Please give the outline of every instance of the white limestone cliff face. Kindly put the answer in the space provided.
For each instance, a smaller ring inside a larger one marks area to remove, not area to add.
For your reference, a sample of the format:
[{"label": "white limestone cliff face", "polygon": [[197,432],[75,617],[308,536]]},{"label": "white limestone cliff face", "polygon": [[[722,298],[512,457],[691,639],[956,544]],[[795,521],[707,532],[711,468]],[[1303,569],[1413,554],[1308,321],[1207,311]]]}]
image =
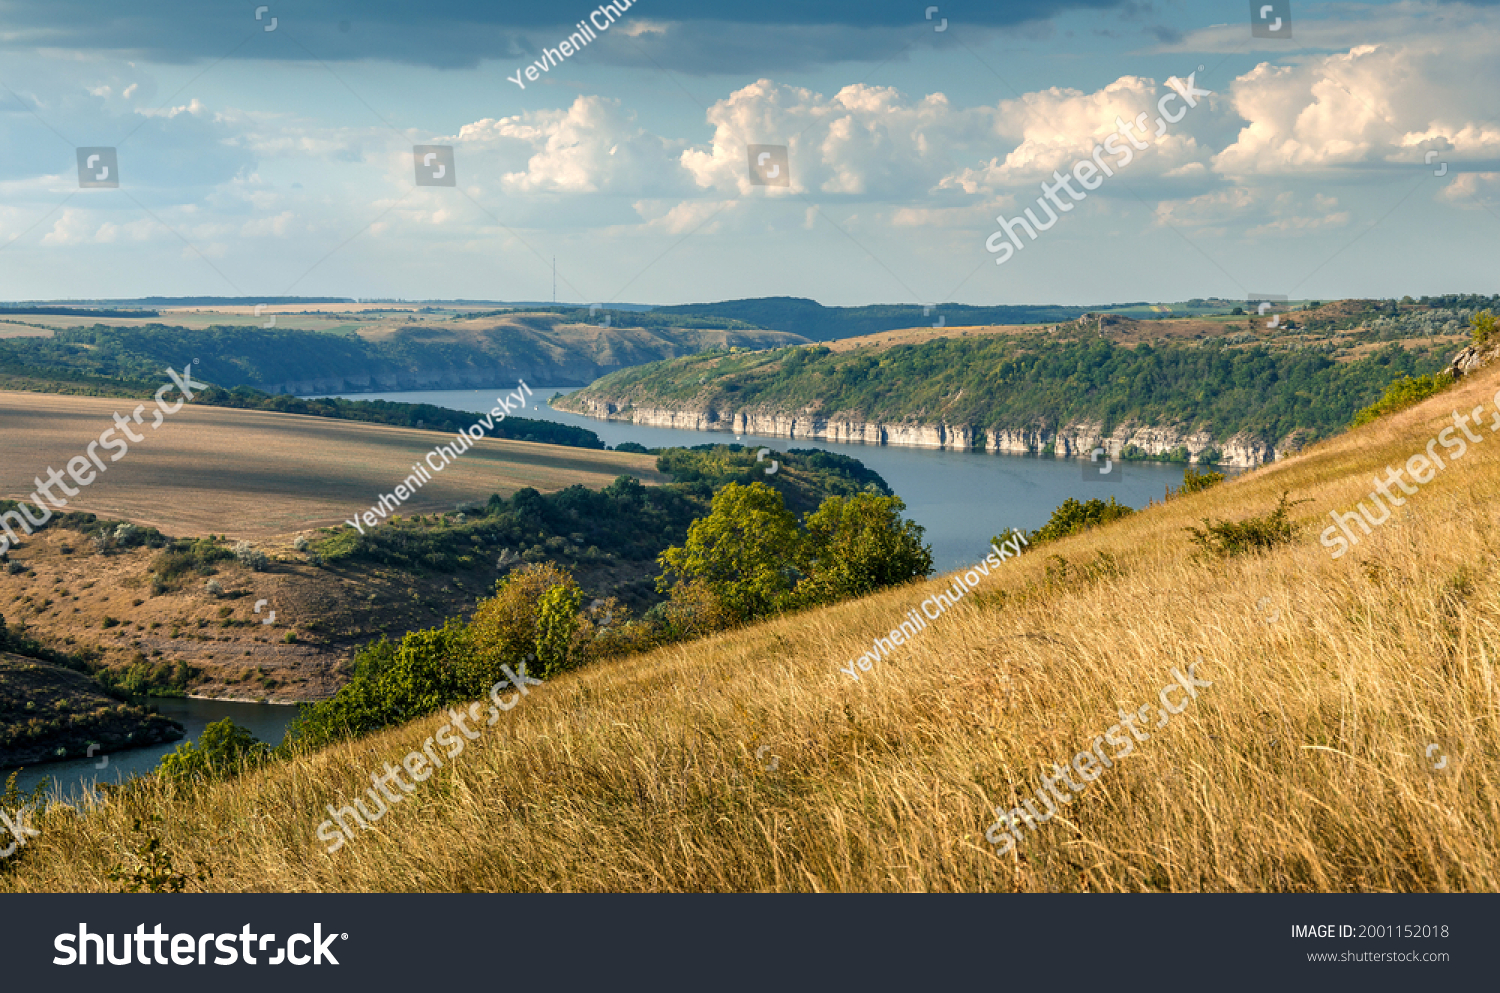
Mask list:
[{"label": "white limestone cliff face", "polygon": [[574,394],[557,403],[558,408],[601,419],[623,421],[648,426],[842,442],[932,448],[971,449],[1020,454],[1050,451],[1062,457],[1086,457],[1097,447],[1105,447],[1111,457],[1118,457],[1126,446],[1133,445],[1151,455],[1164,455],[1179,447],[1186,448],[1193,463],[1208,448],[1220,451],[1219,464],[1246,469],[1271,461],[1296,449],[1296,438],[1288,438],[1276,447],[1242,433],[1218,443],[1207,431],[1189,432],[1173,427],[1128,424],[1117,427],[1106,436],[1099,423],[1075,422],[1054,430],[1046,428],[976,430],[972,426],[941,423],[874,422],[818,413],[755,409],[719,409],[710,404],[675,406],[635,405],[627,399]]}]

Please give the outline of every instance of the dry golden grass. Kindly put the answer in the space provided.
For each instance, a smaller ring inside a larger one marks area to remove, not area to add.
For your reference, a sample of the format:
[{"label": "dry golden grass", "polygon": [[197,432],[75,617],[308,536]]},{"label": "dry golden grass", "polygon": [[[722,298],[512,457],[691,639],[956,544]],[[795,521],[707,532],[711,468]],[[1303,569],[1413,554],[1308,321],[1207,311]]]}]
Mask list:
[{"label": "dry golden grass", "polygon": [[[71,500],[68,508],[148,524],[174,536],[222,533],[235,537],[282,535],[318,526],[335,526],[375,503],[411,473],[411,466],[440,444],[453,444],[453,434],[274,412],[186,406],[155,428],[133,427],[146,437]],[[666,482],[649,456],[485,438],[423,486],[399,513],[451,512],[457,504],[530,486],[548,492],[577,484],[599,489],[625,473],[648,483]],[[112,423],[114,411],[129,416],[136,403],[120,400],[0,391],[0,464],[7,468],[0,497],[29,500],[34,475],[44,477],[49,464],[61,471]]]},{"label": "dry golden grass", "polygon": [[[81,817],[54,809],[0,886],[12,890],[107,890],[112,865],[136,866],[132,814],[157,812],[165,850],[180,872],[213,867],[207,888],[234,891],[676,890],[1105,891],[1494,891],[1500,882],[1496,656],[1500,649],[1493,495],[1500,478],[1500,436],[1489,435],[1349,554],[1334,562],[1315,540],[1329,509],[1346,510],[1370,488],[1370,474],[1419,450],[1452,410],[1487,403],[1500,382],[1499,368],[1425,405],[1219,487],[1007,562],[982,589],[856,683],[837,671],[939,583],[913,586],[550,680],[371,829],[331,856],[314,834],[328,803],[343,804],[436,729],[437,716],[188,795],[158,784]],[[1140,707],[1197,658],[1212,687],[1004,858],[984,842],[993,811],[1035,791],[1045,763],[1063,762],[1117,720],[1117,709]],[[1206,515],[1236,518],[1265,512],[1290,488],[1310,529],[1296,545],[1226,563],[1193,562],[1183,527]],[[1049,584],[1044,571],[1053,553],[1080,567],[1103,551],[1116,557],[1119,575]],[[1423,755],[1432,743],[1449,759],[1441,773]],[[977,560],[989,536],[974,535]]]}]

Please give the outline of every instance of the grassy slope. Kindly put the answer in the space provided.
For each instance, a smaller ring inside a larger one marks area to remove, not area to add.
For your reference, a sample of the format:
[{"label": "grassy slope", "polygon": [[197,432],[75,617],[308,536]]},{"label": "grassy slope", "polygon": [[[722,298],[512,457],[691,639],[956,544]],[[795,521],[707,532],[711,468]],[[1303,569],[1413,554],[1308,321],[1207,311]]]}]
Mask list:
[{"label": "grassy slope", "polygon": [[[10,890],[102,890],[128,842],[132,814],[159,811],[164,849],[181,872],[212,864],[216,890],[1474,890],[1500,889],[1500,794],[1494,661],[1500,641],[1493,496],[1500,481],[1500,439],[1489,434],[1351,553],[1334,562],[1316,541],[1329,509],[1347,510],[1370,489],[1370,474],[1419,450],[1454,410],[1489,402],[1500,381],[1497,367],[1412,410],[1313,447],[1298,457],[1005,564],[983,591],[1010,595],[970,599],[856,684],[836,670],[940,583],[899,590],[565,676],[540,688],[377,825],[331,857],[314,835],[328,802],[342,803],[442,724],[436,716],[188,796],[157,785],[80,818],[56,811],[0,883]],[[995,807],[1035,790],[1044,763],[1063,761],[1116,721],[1118,707],[1138,707],[1197,657],[1212,687],[1008,856],[997,859],[982,839]],[[1206,515],[1236,518],[1268,510],[1284,488],[1312,501],[1297,508],[1311,528],[1295,546],[1226,564],[1194,564],[1182,527]],[[1103,550],[1116,555],[1122,574],[1089,582],[1046,583],[1051,552],[1079,565]],[[1432,742],[1449,758],[1440,775],[1423,756]]]}]

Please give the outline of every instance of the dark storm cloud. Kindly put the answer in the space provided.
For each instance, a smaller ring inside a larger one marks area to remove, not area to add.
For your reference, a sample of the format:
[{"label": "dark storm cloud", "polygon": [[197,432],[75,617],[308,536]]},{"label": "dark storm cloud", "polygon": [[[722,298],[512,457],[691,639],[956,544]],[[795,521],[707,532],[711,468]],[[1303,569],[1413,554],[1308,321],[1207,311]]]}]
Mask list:
[{"label": "dark storm cloud", "polygon": [[[233,50],[233,58],[347,61],[369,59],[451,68],[470,67],[487,60],[510,60],[542,45],[556,45],[561,27],[586,18],[600,0],[534,2],[455,0],[430,4],[376,0],[369,2],[263,2],[269,9],[256,21],[257,0],[122,0],[11,0],[0,5],[0,46],[11,50],[42,49],[91,51],[158,62],[180,63],[218,58]],[[798,65],[891,57],[913,40],[940,45],[965,32],[989,32],[1047,19],[1068,10],[1114,8],[1123,0],[967,0],[960,2],[894,0],[744,0],[734,4],[693,0],[637,0],[625,18],[678,24],[672,34],[646,36],[651,58],[686,72],[773,70]],[[613,62],[648,61],[627,38],[594,51]],[[939,7],[932,21],[924,20],[925,6]],[[947,18],[946,32],[925,30]],[[264,31],[276,17],[276,31]]]}]

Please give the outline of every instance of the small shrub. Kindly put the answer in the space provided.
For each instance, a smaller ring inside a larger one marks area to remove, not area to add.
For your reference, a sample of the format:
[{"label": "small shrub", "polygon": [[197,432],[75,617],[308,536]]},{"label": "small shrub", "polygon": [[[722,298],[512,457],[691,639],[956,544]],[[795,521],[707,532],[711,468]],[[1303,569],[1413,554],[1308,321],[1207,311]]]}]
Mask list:
[{"label": "small shrub", "polygon": [[224,589],[221,583],[215,579],[209,579],[205,585],[205,592],[215,597],[223,596]]},{"label": "small shrub", "polygon": [[310,543],[306,537],[302,536],[298,536],[294,542],[294,548],[299,552],[306,552],[310,547]]},{"label": "small shrub", "polygon": [[1284,492],[1274,510],[1268,514],[1235,522],[1221,520],[1211,523],[1207,518],[1203,519],[1204,528],[1186,527],[1192,535],[1192,540],[1204,553],[1217,558],[1227,558],[1254,551],[1265,551],[1282,544],[1290,543],[1296,536],[1296,525],[1289,518],[1289,509],[1305,501],[1288,502],[1289,492]]},{"label": "small shrub", "polygon": [[1134,508],[1118,503],[1112,495],[1108,502],[1095,498],[1083,502],[1070,498],[1056,508],[1045,526],[1026,537],[1033,543],[1055,540],[1121,519],[1135,513]]},{"label": "small shrub", "polygon": [[108,615],[105,615],[101,623],[101,627],[107,629],[120,625],[120,621]]},{"label": "small shrub", "polygon": [[1471,326],[1471,341],[1476,348],[1483,349],[1498,337],[1500,337],[1500,327],[1497,327],[1497,317],[1487,309],[1472,316],[1470,320]]},{"label": "small shrub", "polygon": [[195,572],[201,575],[212,575],[215,571],[213,563],[233,557],[231,552],[206,539],[199,539],[195,541],[182,541],[174,542],[152,561],[151,570],[162,583],[170,587],[190,572]]},{"label": "small shrub", "polygon": [[234,548],[234,557],[243,565],[253,571],[265,571],[269,566],[269,557],[263,552],[255,548],[247,541],[240,541]]},{"label": "small shrub", "polygon": [[[135,855],[138,866],[128,873],[120,862],[107,873],[110,880],[124,884],[119,892],[181,893],[190,881],[202,883],[213,877],[211,868],[206,868],[191,877],[176,870],[169,855],[161,850],[161,840],[149,833],[139,817],[134,817],[133,832],[145,835],[147,842]],[[154,814],[147,819],[151,822],[161,823],[162,817]]]},{"label": "small shrub", "polygon": [[1175,491],[1175,495],[1186,495],[1208,489],[1224,481],[1226,477],[1222,472],[1209,471],[1200,473],[1188,468],[1184,473],[1183,483],[1180,488]]},{"label": "small shrub", "polygon": [[181,782],[210,781],[227,778],[262,764],[270,756],[270,747],[256,739],[251,732],[227,719],[209,724],[202,733],[196,747],[190,742],[182,743],[174,752],[165,756],[155,771],[164,778]]}]

